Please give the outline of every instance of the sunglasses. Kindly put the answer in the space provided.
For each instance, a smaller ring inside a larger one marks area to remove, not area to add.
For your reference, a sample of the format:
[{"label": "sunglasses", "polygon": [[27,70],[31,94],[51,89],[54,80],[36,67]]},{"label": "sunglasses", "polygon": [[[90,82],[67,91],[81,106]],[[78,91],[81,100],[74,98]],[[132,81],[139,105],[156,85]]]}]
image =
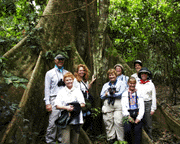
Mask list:
[{"label": "sunglasses", "polygon": [[64,58],[58,58],[59,62],[61,60],[64,60]]}]

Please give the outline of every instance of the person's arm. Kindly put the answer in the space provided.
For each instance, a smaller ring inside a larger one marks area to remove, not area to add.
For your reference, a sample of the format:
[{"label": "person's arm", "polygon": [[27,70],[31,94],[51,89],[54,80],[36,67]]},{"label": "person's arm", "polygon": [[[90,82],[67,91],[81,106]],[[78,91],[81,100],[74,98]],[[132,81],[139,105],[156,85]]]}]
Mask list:
[{"label": "person's arm", "polygon": [[109,94],[108,89],[109,87],[107,82],[106,84],[104,84],[100,94],[101,99],[106,99],[106,98],[108,95]]},{"label": "person's arm", "polygon": [[126,89],[126,84],[124,82],[120,81],[119,80],[120,84],[119,82],[117,87],[118,91],[119,92],[117,92],[112,96],[120,99],[121,99],[122,94]]},{"label": "person's arm", "polygon": [[153,115],[157,107],[156,100],[156,90],[154,84],[152,82],[152,102],[151,111],[151,115]]},{"label": "person's arm", "polygon": [[59,109],[64,110],[71,111],[75,108],[71,105],[66,106],[56,105],[56,108]]},{"label": "person's arm", "polygon": [[138,98],[138,103],[139,113],[136,119],[137,119],[137,122],[140,122],[142,120],[144,113],[144,109],[145,109],[144,105],[144,101],[142,96],[138,94],[139,100]]},{"label": "person's arm", "polygon": [[128,111],[129,108],[128,97],[126,94],[128,93],[126,92],[124,92],[122,96],[121,102],[122,108],[122,112],[123,116],[129,116],[130,115]]},{"label": "person's arm", "polygon": [[52,105],[50,103],[50,87],[51,79],[48,72],[47,74],[46,72],[45,81],[45,91],[44,89],[45,93],[45,97],[44,98],[46,106],[46,110],[50,112],[51,110],[52,112]]},{"label": "person's arm", "polygon": [[92,84],[93,84],[96,79],[96,78],[93,74],[92,79],[88,86],[88,89],[90,89]]}]

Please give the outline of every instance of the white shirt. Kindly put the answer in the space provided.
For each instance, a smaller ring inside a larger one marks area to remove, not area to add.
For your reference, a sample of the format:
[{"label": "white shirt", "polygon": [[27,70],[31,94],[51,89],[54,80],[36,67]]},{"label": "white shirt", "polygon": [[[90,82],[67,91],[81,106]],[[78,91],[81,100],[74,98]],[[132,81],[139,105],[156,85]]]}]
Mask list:
[{"label": "white shirt", "polygon": [[58,87],[58,85],[57,85],[59,80],[62,79],[63,79],[63,77],[68,71],[64,69],[63,69],[61,73],[58,69],[59,68],[54,67],[54,68],[48,71],[45,76],[45,98],[44,98],[46,105],[49,104],[50,104],[50,96],[52,96],[57,95],[58,91],[62,88],[64,87],[60,86],[62,87]]},{"label": "white shirt", "polygon": [[[55,107],[56,105],[63,106],[67,106],[68,103],[75,102],[79,102],[79,104],[85,103],[84,97],[81,91],[80,90],[80,89],[73,87],[70,89],[69,90],[66,86],[59,91],[55,100]],[[83,124],[83,117],[82,112],[81,110],[79,117],[79,124]],[[72,120],[70,124],[78,124],[74,122],[76,121],[74,120]]]},{"label": "white shirt", "polygon": [[80,82],[79,83],[75,77],[74,81],[73,86],[80,89],[80,90],[84,92],[88,90],[87,87],[88,89],[89,84],[88,80],[86,83],[82,81]]},{"label": "white shirt", "polygon": [[154,85],[152,81],[150,79],[150,81],[144,84],[140,84],[140,83],[141,82],[137,83],[136,87],[138,90],[139,91],[140,91],[144,100],[144,101],[148,101],[152,100],[152,102],[151,111],[155,111],[157,107],[156,104],[156,90]]},{"label": "white shirt", "polygon": [[[123,116],[129,116],[130,115],[128,111],[129,109],[129,101],[128,94],[128,90],[126,90],[122,95],[121,103],[122,105],[122,110]],[[141,91],[137,91],[137,95],[138,101],[137,99],[138,103],[139,113],[137,117],[137,119],[141,120],[143,118],[144,112],[144,101],[142,96],[140,92]],[[134,96],[135,95],[135,91],[132,95]]]},{"label": "white shirt", "polygon": [[140,78],[138,77],[137,73],[135,73],[132,75],[130,76],[133,77],[136,79],[136,83],[140,82]]}]

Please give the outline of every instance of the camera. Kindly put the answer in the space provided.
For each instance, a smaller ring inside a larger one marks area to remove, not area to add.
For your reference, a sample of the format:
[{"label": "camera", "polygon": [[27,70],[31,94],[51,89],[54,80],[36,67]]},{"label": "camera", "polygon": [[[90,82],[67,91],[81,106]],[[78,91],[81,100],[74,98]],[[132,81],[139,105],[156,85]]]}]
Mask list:
[{"label": "camera", "polygon": [[64,86],[65,86],[65,84],[63,80],[61,79],[59,80],[57,85],[59,86],[57,87]]},{"label": "camera", "polygon": [[112,86],[108,89],[110,95],[113,95],[116,91],[116,87]]}]

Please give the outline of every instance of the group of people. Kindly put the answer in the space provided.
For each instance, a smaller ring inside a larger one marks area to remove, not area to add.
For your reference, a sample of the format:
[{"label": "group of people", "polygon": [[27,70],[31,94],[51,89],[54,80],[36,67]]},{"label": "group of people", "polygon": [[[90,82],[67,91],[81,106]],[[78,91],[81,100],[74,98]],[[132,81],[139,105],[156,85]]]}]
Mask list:
[{"label": "group of people", "polygon": [[110,81],[104,84],[100,95],[102,100],[104,100],[103,106],[102,108],[103,118],[106,130],[107,137],[108,143],[112,144],[116,141],[126,141],[130,144],[140,144],[142,137],[142,127],[147,132],[148,136],[152,139],[152,116],[156,109],[156,92],[155,87],[152,81],[152,73],[146,67],[142,67],[142,63],[139,59],[134,62],[134,66],[136,70],[136,74],[132,74],[130,78],[124,75],[124,67],[120,64],[116,64],[113,69],[109,69],[107,73],[109,80]]},{"label": "group of people", "polygon": [[89,77],[88,68],[83,64],[79,64],[76,71],[74,75],[66,70],[65,70],[63,66],[65,61],[65,57],[59,53],[54,59],[55,67],[47,72],[45,76],[45,98],[44,98],[46,106],[46,110],[50,113],[49,116],[49,123],[47,129],[46,135],[45,137],[46,143],[52,144],[56,144],[56,142],[66,144],[77,144],[79,136],[80,128],[83,124],[83,129],[86,130],[90,125],[92,121],[91,112],[91,106],[93,102],[93,97],[90,95],[89,90],[92,84],[96,79],[93,74],[92,79],[89,83],[88,81]]},{"label": "group of people", "polygon": [[[102,107],[103,119],[105,126],[106,130],[107,138],[110,144],[115,142],[116,140],[121,141],[126,141],[130,144],[137,144],[141,143],[142,126],[145,130],[151,139],[152,127],[152,121],[151,117],[156,109],[156,93],[154,85],[152,81],[152,74],[147,68],[143,68],[141,60],[136,60],[134,64],[137,73],[133,74],[130,78],[124,74],[124,67],[120,64],[116,64],[113,69],[108,69],[107,75],[110,81],[103,85],[100,95],[100,98],[104,101]],[[89,90],[91,86],[96,79],[93,74],[91,81],[88,81],[89,75],[88,68],[83,64],[79,64],[76,71],[74,75],[66,70],[65,70],[63,66],[65,61],[65,57],[59,53],[54,59],[55,67],[47,72],[45,76],[45,99],[46,109],[49,113],[49,122],[45,138],[46,143],[55,144],[57,140],[58,143],[69,144],[77,144],[81,127],[85,130],[91,126],[92,120],[91,113],[91,109],[93,101],[93,97],[90,95]]]}]

